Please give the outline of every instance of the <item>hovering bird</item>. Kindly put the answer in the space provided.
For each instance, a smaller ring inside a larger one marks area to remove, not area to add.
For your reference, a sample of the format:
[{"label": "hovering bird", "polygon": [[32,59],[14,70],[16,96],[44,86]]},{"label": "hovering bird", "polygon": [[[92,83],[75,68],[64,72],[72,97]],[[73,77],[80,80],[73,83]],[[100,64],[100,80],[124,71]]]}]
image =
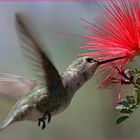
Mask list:
[{"label": "hovering bird", "polygon": [[[27,120],[38,121],[38,126],[42,125],[43,130],[46,126],[45,119],[48,124],[51,120],[51,117],[65,110],[69,105],[76,91],[87,81],[93,76],[96,70],[100,65],[117,60],[125,58],[125,56],[106,60],[99,62],[95,60],[91,57],[86,56],[77,59],[70,64],[64,73],[61,76],[58,71],[47,56],[38,42],[34,38],[24,22],[23,15],[18,13],[15,15],[16,27],[17,31],[21,42],[21,44],[27,54],[29,58],[31,58],[32,62],[36,69],[37,69],[41,72],[41,76],[45,78],[41,82],[36,80],[29,80],[25,78],[19,76],[7,74],[0,74],[0,83],[4,82],[0,87],[0,89],[9,88],[11,88],[11,92],[19,92],[18,99],[17,103],[13,107],[4,121],[0,129],[2,130],[11,124],[15,122]],[[7,86],[12,84],[10,83],[14,84],[10,87]]]}]

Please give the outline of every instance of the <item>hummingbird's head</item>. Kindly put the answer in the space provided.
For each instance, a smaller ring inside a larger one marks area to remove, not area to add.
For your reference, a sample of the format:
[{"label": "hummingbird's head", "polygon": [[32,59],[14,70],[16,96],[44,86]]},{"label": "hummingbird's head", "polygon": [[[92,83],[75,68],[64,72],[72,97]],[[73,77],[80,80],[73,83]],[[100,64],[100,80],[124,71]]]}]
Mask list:
[{"label": "hummingbird's head", "polygon": [[107,59],[109,60],[98,61],[93,58],[94,57],[88,56],[83,56],[85,57],[81,57],[79,58],[72,62],[74,63],[70,64],[66,71],[66,75],[71,76],[79,77],[79,81],[81,78],[81,80],[86,81],[91,78],[94,74],[96,70],[98,67],[99,66],[103,64],[104,64],[114,61],[125,58],[125,56],[115,58]]},{"label": "hummingbird's head", "polygon": [[97,61],[93,59],[94,58],[90,56],[87,56],[79,58],[79,62],[80,62],[79,66],[77,65],[80,70],[81,68],[81,72],[83,69],[83,72],[87,72],[86,71],[90,73],[94,73],[96,70],[96,69],[99,65]]},{"label": "hummingbird's head", "polygon": [[[66,92],[74,94],[82,85],[90,79],[91,79],[95,72],[97,68],[100,64],[95,60],[92,58],[94,57],[86,56],[85,57],[81,57],[73,61],[69,66],[64,73],[63,72],[62,79],[63,83],[66,90]],[[74,96],[70,96],[72,97]]]},{"label": "hummingbird's head", "polygon": [[79,74],[79,78],[80,77],[84,80],[86,81],[87,80],[91,78],[95,72],[97,68],[99,65],[99,64],[95,59],[94,61],[93,57],[87,56],[79,58],[78,59],[74,61],[70,67],[71,67],[72,70],[73,68],[73,73],[74,71],[76,75],[76,72],[78,76]]}]

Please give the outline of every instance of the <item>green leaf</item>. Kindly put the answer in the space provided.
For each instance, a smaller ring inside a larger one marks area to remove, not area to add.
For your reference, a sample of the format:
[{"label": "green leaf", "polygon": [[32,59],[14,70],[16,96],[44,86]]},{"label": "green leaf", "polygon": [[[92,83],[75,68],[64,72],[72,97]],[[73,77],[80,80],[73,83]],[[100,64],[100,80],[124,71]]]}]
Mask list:
[{"label": "green leaf", "polygon": [[116,121],[116,124],[120,124],[121,123],[130,117],[127,115],[126,115],[124,116],[119,117]]},{"label": "green leaf", "polygon": [[[115,109],[122,110],[124,107],[123,105],[119,105],[115,107],[117,108]],[[126,108],[127,107],[125,107],[125,108]]]},{"label": "green leaf", "polygon": [[132,97],[128,95],[126,95],[126,99],[129,104],[134,104],[134,101]]},{"label": "green leaf", "polygon": [[137,104],[140,103],[140,90],[136,88],[135,88],[133,92],[134,99]]},{"label": "green leaf", "polygon": [[[115,108],[120,110],[118,111],[123,114],[122,115],[122,117],[121,115],[118,119],[117,117],[116,124],[120,124],[121,123],[130,117],[133,112],[139,107],[140,107],[140,68],[134,68],[134,69],[130,71],[131,70],[125,70],[126,75],[127,73],[128,78],[130,78],[130,83],[133,84],[133,94],[131,95],[126,95],[124,99],[119,102],[117,107]],[[125,80],[125,77],[124,78]]]},{"label": "green leaf", "polygon": [[129,109],[124,109],[120,110],[120,113],[124,113],[129,114],[133,113],[133,110]]},{"label": "green leaf", "polygon": [[136,81],[136,83],[140,85],[140,78],[138,77]]},{"label": "green leaf", "polygon": [[118,103],[119,105],[123,105],[125,107],[129,107],[129,104],[125,99],[123,100]]},{"label": "green leaf", "polygon": [[133,68],[135,69],[131,70],[130,74],[131,72],[131,75],[135,76],[139,76],[140,74],[140,69],[138,68]]},{"label": "green leaf", "polygon": [[130,106],[130,109],[136,109],[136,105],[134,104]]}]

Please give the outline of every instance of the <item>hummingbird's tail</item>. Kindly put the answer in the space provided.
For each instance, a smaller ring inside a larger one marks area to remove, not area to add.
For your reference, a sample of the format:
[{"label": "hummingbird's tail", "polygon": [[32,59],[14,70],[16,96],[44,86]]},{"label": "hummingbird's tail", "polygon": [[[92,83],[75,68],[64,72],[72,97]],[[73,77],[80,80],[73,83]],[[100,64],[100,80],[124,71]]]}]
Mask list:
[{"label": "hummingbird's tail", "polygon": [[8,117],[4,120],[1,127],[0,126],[0,131],[1,131],[7,127],[15,121],[14,118],[14,116],[9,117],[11,118]]},{"label": "hummingbird's tail", "polygon": [[17,108],[17,106],[19,102],[17,102],[17,103],[12,109],[7,116],[3,122],[0,128],[0,132],[1,131],[10,125],[15,122],[20,121],[25,119],[25,112],[28,108],[30,106],[26,105],[22,106],[19,111]]}]

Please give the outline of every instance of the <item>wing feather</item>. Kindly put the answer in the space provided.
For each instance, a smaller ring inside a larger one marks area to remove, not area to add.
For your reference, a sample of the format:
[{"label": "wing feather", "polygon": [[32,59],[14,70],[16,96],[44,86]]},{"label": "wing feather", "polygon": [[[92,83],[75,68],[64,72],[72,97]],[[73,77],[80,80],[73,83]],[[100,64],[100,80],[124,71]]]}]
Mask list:
[{"label": "wing feather", "polygon": [[44,80],[47,87],[49,93],[60,93],[64,92],[64,88],[62,82],[61,77],[58,72],[57,70],[48,57],[44,52],[42,49],[42,48],[38,42],[35,39],[29,31],[26,24],[25,26],[25,24],[23,19],[25,19],[23,15],[18,13],[17,13],[15,17],[16,17],[16,25],[18,34],[21,41],[21,45],[22,47],[25,51],[25,53],[30,60],[32,60],[32,63],[37,74],[39,71],[39,74],[46,80]]},{"label": "wing feather", "polygon": [[37,81],[30,80],[26,78],[24,78],[20,76],[10,74],[0,73],[0,94],[5,95],[3,96],[7,95],[12,97],[13,98],[18,99],[26,94],[31,90],[38,84],[40,83]]}]

